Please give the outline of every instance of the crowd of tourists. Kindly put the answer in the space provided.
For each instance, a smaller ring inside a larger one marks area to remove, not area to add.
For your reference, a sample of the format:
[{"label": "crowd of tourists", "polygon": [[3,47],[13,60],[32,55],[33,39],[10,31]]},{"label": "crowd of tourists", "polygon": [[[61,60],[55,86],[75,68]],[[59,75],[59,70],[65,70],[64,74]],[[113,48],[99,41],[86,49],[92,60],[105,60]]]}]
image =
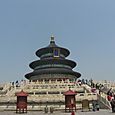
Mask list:
[{"label": "crowd of tourists", "polygon": [[111,87],[110,89],[103,85],[104,84],[100,84],[98,83],[94,84],[92,80],[91,83],[91,87],[93,87],[94,89],[94,87],[99,90],[99,95],[101,91],[102,92],[106,94],[107,94],[107,98],[110,103],[112,111],[113,112],[115,112],[115,94],[113,90],[112,89]]},{"label": "crowd of tourists", "polygon": [[115,112],[115,94],[112,90],[111,88],[107,93],[107,98],[111,105],[112,111],[113,112]]}]

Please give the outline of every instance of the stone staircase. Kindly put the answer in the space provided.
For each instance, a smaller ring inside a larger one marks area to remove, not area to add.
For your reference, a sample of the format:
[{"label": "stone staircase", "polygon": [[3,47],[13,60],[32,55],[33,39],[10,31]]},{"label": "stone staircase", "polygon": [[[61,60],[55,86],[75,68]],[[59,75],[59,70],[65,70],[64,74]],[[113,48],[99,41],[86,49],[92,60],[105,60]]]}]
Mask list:
[{"label": "stone staircase", "polygon": [[[33,94],[28,96],[28,101],[29,105],[28,103],[29,110],[35,110],[35,109],[37,110],[41,108],[43,109],[46,105],[44,102],[49,102],[47,103],[49,106],[52,105],[56,108],[54,109],[64,109],[64,104],[65,98],[63,94],[52,95],[50,94],[43,94],[45,95],[41,94],[37,95],[34,93]],[[28,92],[32,90],[33,91],[39,91],[40,89],[37,88],[36,90],[35,86],[33,90],[29,84],[30,89],[27,88],[27,85],[23,85],[19,87],[14,86],[13,88],[11,85],[12,84],[6,84],[6,86],[5,86],[3,91],[6,91],[6,94],[4,95],[0,95],[1,96],[0,101],[0,109],[9,110],[7,109],[12,110],[10,109],[14,110],[16,107],[15,102],[16,104],[16,98],[15,93],[21,91],[23,88],[24,90],[24,91]],[[101,108],[105,108],[109,109],[111,108],[109,103],[106,98],[106,94],[101,94],[101,96],[98,92],[100,91],[97,90],[97,93],[92,93],[91,91],[91,87],[86,84],[83,84],[82,86],[85,90],[85,92],[83,93],[77,93],[76,97],[77,107],[78,108],[80,109],[82,106],[81,104],[82,100],[87,99],[91,102],[93,100],[99,100],[99,103]],[[62,91],[64,91],[63,87],[61,90]],[[46,89],[43,89],[43,91],[46,91]],[[90,102],[90,106],[92,106],[91,104]],[[80,88],[79,86],[78,88]],[[42,89],[40,90],[42,91]],[[53,89],[52,90],[53,92]]]},{"label": "stone staircase", "polygon": [[[101,92],[100,94],[98,89],[96,89],[97,95],[97,99],[101,109],[111,109],[111,107],[110,103],[107,99],[107,94],[104,93],[106,92]],[[91,92],[91,86],[84,84],[84,88],[89,92]]]}]

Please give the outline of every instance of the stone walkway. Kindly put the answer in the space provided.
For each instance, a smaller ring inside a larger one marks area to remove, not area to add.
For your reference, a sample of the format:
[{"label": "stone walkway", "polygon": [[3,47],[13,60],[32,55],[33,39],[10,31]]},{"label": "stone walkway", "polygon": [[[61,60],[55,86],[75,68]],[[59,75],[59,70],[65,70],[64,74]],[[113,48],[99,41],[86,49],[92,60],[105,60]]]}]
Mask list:
[{"label": "stone walkway", "polygon": [[[106,115],[115,114],[110,111],[112,110],[101,110],[99,111],[94,112],[92,111],[88,112],[84,112],[78,111],[74,114],[76,115]],[[21,114],[23,115],[71,115],[71,113],[66,113],[59,111],[54,111],[54,113],[50,114],[52,113],[47,113],[47,114],[41,111],[28,111],[28,113]],[[1,110],[0,115],[20,115],[20,114],[16,114],[15,111],[2,111]]]}]

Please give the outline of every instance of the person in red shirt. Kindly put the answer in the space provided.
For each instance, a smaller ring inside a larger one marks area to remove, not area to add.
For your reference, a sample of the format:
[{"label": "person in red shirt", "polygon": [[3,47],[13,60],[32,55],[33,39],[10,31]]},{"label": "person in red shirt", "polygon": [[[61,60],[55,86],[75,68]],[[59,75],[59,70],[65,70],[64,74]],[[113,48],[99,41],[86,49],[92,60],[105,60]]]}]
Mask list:
[{"label": "person in red shirt", "polygon": [[112,96],[108,95],[107,96],[108,101],[111,101],[112,100]]},{"label": "person in red shirt", "polygon": [[75,115],[75,112],[73,111],[72,110],[71,115]]}]

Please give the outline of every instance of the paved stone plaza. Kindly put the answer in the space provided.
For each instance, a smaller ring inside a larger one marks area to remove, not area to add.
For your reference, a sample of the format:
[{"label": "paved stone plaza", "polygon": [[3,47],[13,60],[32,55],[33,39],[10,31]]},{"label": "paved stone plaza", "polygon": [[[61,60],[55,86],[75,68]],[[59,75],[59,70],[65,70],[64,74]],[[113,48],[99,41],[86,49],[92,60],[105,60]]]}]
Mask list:
[{"label": "paved stone plaza", "polygon": [[[24,115],[71,115],[71,113],[66,113],[62,111],[56,111],[53,113],[45,113],[41,111],[28,111],[28,113],[21,114]],[[92,112],[94,111],[86,112],[77,111],[75,115],[106,115],[115,114],[110,111],[112,110],[99,110],[101,111]],[[20,114],[16,114],[15,111],[2,111],[1,110],[0,115],[18,115]]]}]

